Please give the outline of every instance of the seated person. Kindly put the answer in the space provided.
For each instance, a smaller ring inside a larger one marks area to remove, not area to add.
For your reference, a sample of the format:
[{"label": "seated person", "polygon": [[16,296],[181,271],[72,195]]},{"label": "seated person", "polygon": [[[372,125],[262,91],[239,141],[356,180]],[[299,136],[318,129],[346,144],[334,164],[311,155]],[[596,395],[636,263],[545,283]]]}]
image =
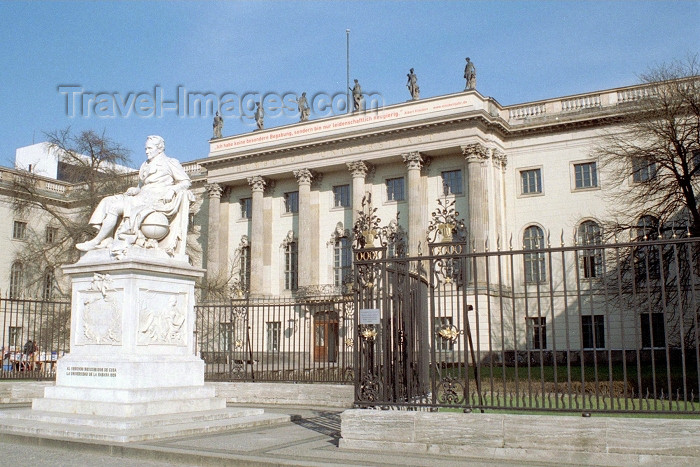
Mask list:
[{"label": "seated person", "polygon": [[171,254],[184,254],[186,240],[189,205],[195,199],[188,189],[191,184],[190,179],[178,161],[165,155],[163,138],[159,136],[148,136],[145,148],[147,159],[141,166],[139,172],[139,185],[128,189],[124,194],[109,196],[101,200],[88,222],[99,231],[93,239],[76,245],[79,250],[84,251],[108,247],[111,243],[111,238],[125,242],[127,246],[138,243],[144,246],[148,241],[140,230],[142,224],[149,214],[156,212],[164,214],[170,223],[166,235],[157,242],[158,247]]}]

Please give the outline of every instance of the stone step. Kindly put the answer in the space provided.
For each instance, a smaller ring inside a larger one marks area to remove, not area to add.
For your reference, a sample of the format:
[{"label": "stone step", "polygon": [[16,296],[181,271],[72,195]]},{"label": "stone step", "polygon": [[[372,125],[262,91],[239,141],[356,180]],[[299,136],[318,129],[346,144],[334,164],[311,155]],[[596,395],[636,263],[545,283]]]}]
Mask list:
[{"label": "stone step", "polygon": [[291,420],[290,415],[266,414],[263,409],[234,408],[185,414],[179,414],[122,418],[70,414],[63,415],[54,413],[49,413],[24,408],[4,410],[0,413],[0,431],[8,433],[23,434],[58,439],[89,440],[122,443],[180,437],[286,423]]},{"label": "stone step", "polygon": [[198,398],[174,400],[157,400],[127,403],[119,402],[92,401],[65,399],[34,399],[32,409],[44,412],[53,412],[59,414],[73,414],[96,415],[104,417],[127,417],[152,416],[177,413],[186,414],[212,410],[224,409],[226,405],[225,399],[212,397],[213,398]]}]

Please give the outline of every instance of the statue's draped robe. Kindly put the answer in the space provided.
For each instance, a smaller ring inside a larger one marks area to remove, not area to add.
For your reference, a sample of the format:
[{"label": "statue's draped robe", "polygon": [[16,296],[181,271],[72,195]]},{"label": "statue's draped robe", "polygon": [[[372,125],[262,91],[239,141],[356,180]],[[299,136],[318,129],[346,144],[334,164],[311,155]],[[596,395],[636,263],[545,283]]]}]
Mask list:
[{"label": "statue's draped robe", "polygon": [[[184,254],[186,236],[190,202],[194,201],[194,196],[188,189],[191,183],[189,178],[178,161],[163,154],[159,154],[152,159],[144,162],[139,171],[139,192],[132,196],[121,194],[107,197],[101,201],[90,219],[90,224],[97,225],[101,224],[107,214],[123,215],[122,222],[116,231],[115,237],[138,234],[141,225],[146,217],[153,212],[160,212],[166,215],[170,223],[169,235],[159,241],[159,247],[173,253]],[[170,199],[166,199],[172,190],[176,194]]]}]

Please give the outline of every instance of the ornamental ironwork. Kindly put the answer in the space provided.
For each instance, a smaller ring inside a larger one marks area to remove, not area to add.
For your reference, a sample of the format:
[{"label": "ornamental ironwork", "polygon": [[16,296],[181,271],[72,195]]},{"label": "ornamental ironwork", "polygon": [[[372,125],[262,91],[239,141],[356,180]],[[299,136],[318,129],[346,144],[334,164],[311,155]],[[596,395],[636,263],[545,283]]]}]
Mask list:
[{"label": "ornamental ironwork", "polygon": [[427,240],[430,243],[437,243],[462,242],[466,241],[466,229],[464,221],[459,218],[459,213],[455,208],[455,198],[450,199],[445,195],[437,200],[438,206],[431,215],[431,220],[428,227]]},{"label": "ornamental ironwork", "polygon": [[454,377],[445,377],[440,380],[438,390],[438,402],[443,404],[456,405],[462,404],[465,400],[464,395],[464,382]]},{"label": "ornamental ironwork", "polygon": [[375,240],[379,240],[381,246],[386,246],[386,240],[383,230],[380,226],[381,219],[376,214],[377,208],[372,208],[371,193],[367,193],[362,200],[362,208],[358,213],[358,217],[353,227],[353,233],[354,247],[360,249],[375,247]]},{"label": "ornamental ironwork", "polygon": [[457,341],[458,337],[465,332],[452,325],[450,326],[444,326],[438,330],[437,334],[444,340],[449,341],[453,343]]}]

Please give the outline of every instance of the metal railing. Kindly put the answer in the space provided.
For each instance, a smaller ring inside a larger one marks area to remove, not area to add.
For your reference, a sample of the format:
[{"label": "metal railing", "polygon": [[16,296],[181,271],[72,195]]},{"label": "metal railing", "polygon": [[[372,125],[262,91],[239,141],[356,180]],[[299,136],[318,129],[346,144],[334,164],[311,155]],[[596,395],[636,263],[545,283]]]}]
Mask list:
[{"label": "metal railing", "polygon": [[380,310],[377,324],[357,322],[358,366],[355,401],[358,406],[437,407],[477,410],[490,409],[530,411],[700,413],[700,341],[698,323],[700,307],[700,239],[675,239],[477,253],[466,243],[430,243],[427,257],[388,259],[383,248],[355,250],[355,269],[359,318],[369,309]]},{"label": "metal railing", "polygon": [[324,296],[299,299],[270,298],[233,300],[225,303],[201,303],[196,306],[197,321],[196,328],[197,349],[206,366],[205,379],[211,381],[273,381],[350,383],[353,377],[353,304],[351,298],[340,296]]},{"label": "metal railing", "polygon": [[17,298],[0,298],[0,322],[2,326],[0,333],[0,341],[2,345],[2,368],[0,378],[9,379],[51,379],[55,377],[55,368],[58,358],[69,352],[70,336],[70,302]]}]

